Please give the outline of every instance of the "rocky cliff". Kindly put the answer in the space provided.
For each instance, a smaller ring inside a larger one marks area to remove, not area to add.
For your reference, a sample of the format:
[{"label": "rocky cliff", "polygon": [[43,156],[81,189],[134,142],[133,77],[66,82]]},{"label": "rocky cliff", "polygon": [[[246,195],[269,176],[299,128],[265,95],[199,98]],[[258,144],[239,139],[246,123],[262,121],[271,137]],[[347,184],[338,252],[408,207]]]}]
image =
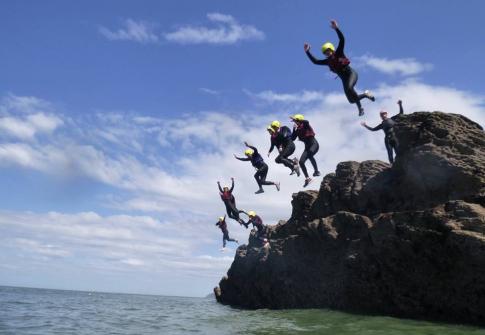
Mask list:
[{"label": "rocky cliff", "polygon": [[264,248],[252,231],[248,245],[239,246],[231,268],[215,290],[217,300],[221,303],[246,308],[332,308],[349,311],[480,324],[485,324],[485,138],[483,130],[479,125],[460,115],[437,112],[418,112],[413,114],[398,116],[395,131],[400,145],[396,163],[392,166],[380,161],[344,162],[337,165],[336,172],[325,176],[318,191],[305,191],[293,195],[291,219],[267,228],[271,248]]}]

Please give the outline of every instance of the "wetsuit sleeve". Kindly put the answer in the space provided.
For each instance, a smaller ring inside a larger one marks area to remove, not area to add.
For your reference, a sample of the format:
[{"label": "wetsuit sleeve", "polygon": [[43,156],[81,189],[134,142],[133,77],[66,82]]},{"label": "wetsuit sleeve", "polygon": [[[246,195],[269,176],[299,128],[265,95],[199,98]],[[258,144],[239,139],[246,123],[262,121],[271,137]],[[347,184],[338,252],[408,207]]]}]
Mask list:
[{"label": "wetsuit sleeve", "polygon": [[291,134],[291,140],[294,141],[296,140],[297,136],[297,129],[294,128]]},{"label": "wetsuit sleeve", "polygon": [[271,145],[269,150],[270,154],[273,150],[275,146],[275,144],[273,138],[271,138]]},{"label": "wetsuit sleeve", "polygon": [[383,128],[383,124],[382,123],[377,126],[375,127],[370,127],[366,125],[365,127],[369,130],[373,131],[377,131],[382,129]]},{"label": "wetsuit sleeve", "polygon": [[254,151],[254,154],[258,154],[258,152],[257,148],[252,146],[247,146]]},{"label": "wetsuit sleeve", "polygon": [[311,51],[306,51],[306,53],[308,57],[311,61],[313,64],[322,65],[328,65],[328,60],[326,59],[320,60],[315,58],[310,52]]},{"label": "wetsuit sleeve", "polygon": [[230,190],[230,192],[232,192],[234,188],[234,180],[232,180],[232,184]]},{"label": "wetsuit sleeve", "polygon": [[343,34],[342,33],[339,28],[335,29],[335,30],[337,34],[339,39],[339,43],[336,52],[336,54],[340,56],[345,54],[344,53],[345,39]]},{"label": "wetsuit sleeve", "polygon": [[237,159],[241,161],[250,161],[250,158],[245,157],[247,158],[234,157]]},{"label": "wetsuit sleeve", "polygon": [[219,190],[222,194],[223,193],[223,189],[221,187],[219,183],[218,186]]},{"label": "wetsuit sleeve", "polygon": [[402,104],[403,103],[399,104],[399,114],[404,114],[404,110],[403,109]]}]

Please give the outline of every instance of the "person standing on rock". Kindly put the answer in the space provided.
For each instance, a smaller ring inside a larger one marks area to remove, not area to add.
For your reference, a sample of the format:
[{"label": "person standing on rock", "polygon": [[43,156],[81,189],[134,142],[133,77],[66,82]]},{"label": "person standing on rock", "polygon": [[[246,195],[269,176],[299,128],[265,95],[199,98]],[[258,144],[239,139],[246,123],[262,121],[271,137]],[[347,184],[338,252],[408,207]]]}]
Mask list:
[{"label": "person standing on rock", "polygon": [[248,215],[249,219],[247,223],[248,225],[251,224],[256,228],[258,233],[257,237],[262,241],[263,245],[265,248],[269,246],[269,244],[268,240],[266,236],[266,228],[263,223],[262,219],[253,211],[248,211],[250,212],[246,213]]},{"label": "person standing on rock", "polygon": [[349,102],[358,106],[359,116],[364,115],[364,111],[360,101],[364,98],[370,99],[371,101],[375,101],[374,97],[367,89],[363,94],[359,94],[355,91],[354,87],[358,79],[358,74],[350,65],[350,60],[345,56],[344,52],[345,40],[343,34],[339,29],[336,20],[331,20],[331,28],[335,30],[339,39],[339,43],[336,50],[332,43],[328,42],[322,45],[322,51],[326,58],[322,60],[317,59],[310,53],[311,46],[307,43],[304,44],[304,50],[309,59],[315,64],[328,66],[332,72],[336,73],[342,81],[345,94]]},{"label": "person standing on rock", "polygon": [[270,135],[271,145],[268,154],[268,158],[275,147],[276,147],[279,153],[275,160],[276,164],[282,164],[291,170],[290,176],[296,173],[298,177],[300,173],[298,162],[298,159],[292,160],[288,158],[294,153],[295,149],[295,145],[291,137],[292,131],[286,126],[281,126],[280,121],[273,121],[268,127],[267,129]]},{"label": "person standing on rock", "polygon": [[304,143],[305,147],[304,151],[301,156],[299,162],[301,169],[305,176],[305,181],[303,187],[306,187],[312,180],[309,176],[305,164],[306,160],[309,159],[313,167],[314,171],[313,176],[315,177],[321,175],[318,169],[316,161],[314,155],[318,152],[319,148],[319,144],[315,137],[315,133],[308,120],[306,120],[302,114],[297,114],[289,118],[295,123],[294,124],[293,131],[291,137],[293,141],[297,138]]},{"label": "person standing on rock", "polygon": [[235,153],[234,156],[235,158],[242,161],[250,161],[252,165],[257,171],[254,176],[256,180],[259,188],[254,194],[259,194],[264,192],[262,185],[274,185],[279,192],[280,188],[280,183],[278,182],[266,181],[268,170],[268,165],[264,161],[264,160],[255,147],[250,145],[246,142],[243,143],[249,148],[245,150],[245,154],[246,158],[237,157]]},{"label": "person standing on rock", "polygon": [[380,116],[382,120],[381,124],[375,127],[369,127],[365,122],[361,122],[361,125],[371,131],[377,131],[382,129],[385,134],[385,147],[386,147],[390,164],[394,164],[393,150],[397,155],[398,147],[398,142],[393,129],[396,123],[393,119],[396,116],[404,113],[401,99],[397,102],[399,106],[399,113],[391,118],[388,117],[388,113],[385,111],[380,111]]},{"label": "person standing on rock", "polygon": [[221,198],[224,203],[228,217],[239,222],[242,226],[243,224],[247,229],[248,227],[246,224],[239,216],[240,212],[244,212],[237,209],[234,195],[232,194],[234,187],[234,179],[235,178],[231,177],[232,184],[230,190],[226,185],[222,189],[219,181],[217,182],[220,193]]},{"label": "person standing on rock", "polygon": [[238,241],[237,239],[233,239],[229,237],[229,233],[227,228],[227,224],[225,220],[226,216],[222,217],[219,217],[219,219],[217,223],[216,224],[221,230],[223,234],[223,249],[224,249],[226,245],[226,241],[230,241],[233,242],[238,243]]}]

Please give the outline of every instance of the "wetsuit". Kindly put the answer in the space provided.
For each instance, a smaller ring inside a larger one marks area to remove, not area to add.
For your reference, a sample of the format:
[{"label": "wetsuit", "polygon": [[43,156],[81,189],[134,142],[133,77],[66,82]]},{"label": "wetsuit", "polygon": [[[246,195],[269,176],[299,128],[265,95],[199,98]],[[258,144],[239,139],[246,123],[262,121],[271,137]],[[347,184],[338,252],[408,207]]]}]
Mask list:
[{"label": "wetsuit", "polygon": [[338,75],[342,82],[345,94],[348,100],[351,104],[355,103],[360,111],[362,110],[360,100],[364,98],[370,98],[365,94],[357,94],[354,87],[358,80],[358,74],[350,65],[350,60],[345,56],[344,51],[345,39],[341,31],[337,28],[335,29],[339,39],[339,43],[335,52],[325,59],[321,60],[316,59],[310,52],[309,50],[305,52],[313,64],[329,66],[330,70]]},{"label": "wetsuit", "polygon": [[275,160],[276,164],[282,164],[288,168],[293,171],[294,167],[294,162],[288,157],[293,154],[295,150],[295,145],[291,137],[292,134],[290,129],[286,126],[283,126],[276,132],[271,135],[271,146],[269,151],[270,153],[273,151],[274,147],[281,148],[281,150]]},{"label": "wetsuit", "polygon": [[223,234],[223,247],[227,246],[226,245],[226,241],[238,242],[236,240],[229,237],[229,234],[227,229],[227,225],[224,218],[224,220],[222,221],[218,221],[215,226],[219,226]]},{"label": "wetsuit", "polygon": [[254,226],[252,227],[256,227],[260,236],[264,233],[264,229],[265,227],[261,218],[257,215],[249,219],[248,224],[248,225],[251,224]]},{"label": "wetsuit", "polygon": [[312,128],[307,120],[304,120],[298,123],[294,129],[291,137],[293,141],[298,137],[305,145],[305,149],[300,158],[299,163],[302,170],[306,178],[309,178],[308,173],[305,164],[306,160],[309,159],[314,169],[315,173],[317,173],[318,169],[316,161],[313,156],[318,152],[319,148],[319,144],[315,138],[315,134]]},{"label": "wetsuit", "polygon": [[239,213],[243,212],[237,209],[235,199],[232,193],[232,192],[234,188],[234,180],[232,180],[232,184],[231,187],[228,191],[224,191],[218,183],[221,198],[225,205],[227,214],[229,218],[231,218],[237,221],[241,224],[245,224],[244,222],[241,218],[240,220]]},{"label": "wetsuit", "polygon": [[366,126],[366,128],[372,131],[377,131],[382,129],[385,134],[385,144],[388,155],[389,163],[394,164],[393,149],[396,154],[398,150],[398,142],[394,132],[394,127],[396,123],[393,119],[396,116],[404,113],[403,109],[402,104],[398,104],[400,109],[398,114],[390,118],[383,120],[378,126],[371,128],[373,127]]},{"label": "wetsuit", "polygon": [[252,146],[247,146],[253,150],[253,153],[250,158],[246,157],[247,158],[243,158],[235,157],[239,160],[244,161],[251,161],[252,166],[256,168],[257,171],[254,176],[261,190],[263,185],[274,185],[275,183],[270,181],[266,181],[268,170],[268,165],[264,161],[263,157],[259,153],[256,148]]}]

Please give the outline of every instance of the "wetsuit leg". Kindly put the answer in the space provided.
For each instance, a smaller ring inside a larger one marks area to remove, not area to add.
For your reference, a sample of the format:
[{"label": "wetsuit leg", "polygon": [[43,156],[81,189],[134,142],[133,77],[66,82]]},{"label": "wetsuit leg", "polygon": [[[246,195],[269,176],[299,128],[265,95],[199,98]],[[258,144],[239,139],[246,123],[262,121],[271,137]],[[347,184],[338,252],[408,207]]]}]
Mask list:
[{"label": "wetsuit leg", "polygon": [[266,181],[266,179],[268,171],[268,166],[269,165],[265,164],[256,172],[255,177],[258,182],[258,184],[261,188],[262,185],[274,185],[274,183],[270,181]]},{"label": "wetsuit leg", "polygon": [[315,159],[314,156],[319,150],[319,145],[318,141],[314,138],[312,143],[308,150],[309,154],[308,153],[308,158],[310,161],[313,167],[315,172],[319,171],[318,170],[317,164]]},{"label": "wetsuit leg", "polygon": [[392,165],[394,161],[393,156],[393,152],[392,139],[388,137],[386,137],[385,140],[385,145],[387,150],[389,162],[390,162]]},{"label": "wetsuit leg", "polygon": [[293,170],[293,168],[294,164],[292,160],[287,157],[291,156],[294,152],[295,150],[295,146],[294,142],[290,142],[281,152],[275,160],[276,163],[281,164],[282,164],[287,167],[291,170]]},{"label": "wetsuit leg", "polygon": [[305,163],[308,158],[308,153],[306,149],[305,150],[302,154],[299,161],[300,167],[306,179],[307,178],[309,177],[308,174],[305,164]]},{"label": "wetsuit leg", "polygon": [[239,221],[239,212],[233,205],[233,204],[228,201],[225,201],[224,203],[226,207],[226,211],[229,218]]},{"label": "wetsuit leg", "polygon": [[347,98],[350,103],[357,103],[361,98],[356,92],[354,88],[354,87],[358,80],[358,75],[356,71],[354,70],[349,66],[340,74],[340,77],[342,81],[344,91]]}]

